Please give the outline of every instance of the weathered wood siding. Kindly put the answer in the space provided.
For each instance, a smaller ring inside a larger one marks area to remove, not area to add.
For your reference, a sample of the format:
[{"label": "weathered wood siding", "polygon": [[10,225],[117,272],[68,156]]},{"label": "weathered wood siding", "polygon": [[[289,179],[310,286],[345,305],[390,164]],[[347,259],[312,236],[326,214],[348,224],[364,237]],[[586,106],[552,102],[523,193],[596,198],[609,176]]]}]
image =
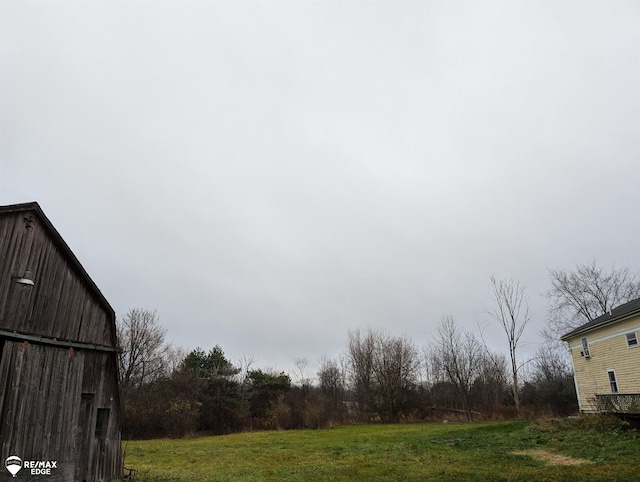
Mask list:
[{"label": "weathered wood siding", "polygon": [[[57,467],[47,479],[53,481],[106,481],[120,477],[122,464],[120,441],[121,412],[117,381],[117,365],[115,319],[113,311],[59,235],[37,207],[32,210],[7,211],[0,206],[0,426],[0,461],[14,454],[25,460],[56,460]],[[27,270],[33,273],[34,287],[17,284],[12,276],[21,275]],[[21,341],[20,336],[29,337],[29,342]],[[98,345],[97,350],[83,344]]]},{"label": "weathered wood siding", "polygon": [[[640,347],[627,347],[626,333],[636,332],[640,341],[640,316],[636,316],[567,340],[570,347],[581,410],[587,412],[597,412],[595,394],[611,394],[611,389],[608,376],[608,370],[614,370],[616,377],[619,393],[640,393]],[[589,345],[590,358],[581,357],[582,337],[586,337]]]},{"label": "weathered wood siding", "polygon": [[[87,451],[89,461],[77,465],[81,468],[86,465],[86,480],[102,480],[103,474],[119,474],[122,464],[120,443],[121,439],[120,427],[121,423],[119,401],[116,396],[118,388],[116,378],[112,376],[116,369],[114,356],[102,353],[85,353],[82,388],[82,394],[93,395],[94,401],[90,418],[90,445]],[[99,409],[109,409],[109,414],[106,425],[107,431],[99,437],[97,433],[97,414]],[[78,480],[85,480],[85,478],[78,478]]]},{"label": "weathered wood siding", "polygon": [[1,402],[2,460],[11,455],[17,455],[24,460],[58,460],[58,468],[50,480],[70,481],[74,479],[77,448],[76,431],[72,429],[77,426],[77,414],[79,410],[83,355],[78,353],[71,356],[64,350],[54,350],[47,347],[38,346],[6,341],[3,347],[0,369],[0,386],[5,387]]},{"label": "weathered wood siding", "polygon": [[[116,345],[116,336],[110,321],[110,314],[102,307],[99,299],[72,263],[49,234],[47,229],[34,213],[20,212],[0,215],[0,280],[0,326],[4,329],[68,340],[111,346]],[[35,286],[29,288],[10,281],[11,276],[22,275],[27,269],[33,273]]]}]

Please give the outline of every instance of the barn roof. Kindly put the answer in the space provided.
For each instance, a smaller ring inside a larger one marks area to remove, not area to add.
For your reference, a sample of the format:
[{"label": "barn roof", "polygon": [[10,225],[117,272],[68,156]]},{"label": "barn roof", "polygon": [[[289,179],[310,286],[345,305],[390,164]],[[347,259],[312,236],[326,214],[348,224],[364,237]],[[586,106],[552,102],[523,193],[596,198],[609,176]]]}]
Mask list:
[{"label": "barn roof", "polygon": [[617,322],[630,316],[640,313],[640,298],[639,298],[621,305],[598,317],[576,328],[570,332],[562,336],[561,339],[565,341],[574,336],[582,334],[605,325]]},{"label": "barn roof", "polygon": [[77,273],[84,281],[108,313],[115,324],[115,312],[95,283],[91,278],[65,241],[47,217],[37,202],[24,203],[2,206],[0,206],[0,215],[7,213],[34,212],[41,224],[45,229],[63,254],[69,261]]}]

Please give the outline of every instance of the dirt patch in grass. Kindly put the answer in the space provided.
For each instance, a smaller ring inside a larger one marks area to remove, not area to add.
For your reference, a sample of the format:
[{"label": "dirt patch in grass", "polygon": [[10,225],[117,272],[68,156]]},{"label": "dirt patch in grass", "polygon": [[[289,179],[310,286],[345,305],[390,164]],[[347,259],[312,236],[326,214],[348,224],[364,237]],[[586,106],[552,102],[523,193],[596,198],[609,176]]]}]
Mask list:
[{"label": "dirt patch in grass", "polygon": [[551,465],[579,465],[592,463],[591,461],[583,459],[571,458],[573,457],[558,454],[545,450],[532,449],[528,450],[524,450],[512,452],[512,454],[529,456],[535,459],[549,463]]}]

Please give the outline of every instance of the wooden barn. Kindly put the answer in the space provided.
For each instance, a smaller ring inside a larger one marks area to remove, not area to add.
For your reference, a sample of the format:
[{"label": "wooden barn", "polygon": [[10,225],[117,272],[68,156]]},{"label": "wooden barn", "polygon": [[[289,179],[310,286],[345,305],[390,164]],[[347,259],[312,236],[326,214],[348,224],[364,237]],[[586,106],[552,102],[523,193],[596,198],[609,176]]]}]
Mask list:
[{"label": "wooden barn", "polygon": [[10,456],[20,457],[22,464],[17,477],[29,480],[34,475],[46,475],[46,481],[106,481],[119,478],[122,471],[121,436],[121,408],[118,387],[116,330],[114,311],[65,242],[36,202],[0,207],[0,416],[1,472],[10,477],[9,471],[19,469],[10,465],[15,459],[7,461]]}]

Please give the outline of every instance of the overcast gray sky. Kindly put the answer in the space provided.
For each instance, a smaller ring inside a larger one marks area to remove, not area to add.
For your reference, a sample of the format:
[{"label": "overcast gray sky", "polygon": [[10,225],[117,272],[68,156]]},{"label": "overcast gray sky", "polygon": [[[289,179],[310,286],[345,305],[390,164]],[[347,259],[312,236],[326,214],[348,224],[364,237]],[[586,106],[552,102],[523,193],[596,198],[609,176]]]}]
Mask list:
[{"label": "overcast gray sky", "polygon": [[[220,345],[228,355],[251,354],[258,366],[288,370],[295,358],[308,357],[310,373],[321,355],[335,356],[343,351],[349,329],[382,328],[426,346],[444,314],[472,331],[490,304],[489,277],[515,277],[528,288],[533,321],[526,333],[527,350],[534,352],[547,309],[548,269],[594,260],[640,272],[638,206],[640,135],[640,2],[120,2],[2,1],[0,6],[0,204],[37,201],[120,316],[132,307],[156,308],[172,342],[187,349]],[[504,336],[496,326],[486,333],[498,348]]]}]

